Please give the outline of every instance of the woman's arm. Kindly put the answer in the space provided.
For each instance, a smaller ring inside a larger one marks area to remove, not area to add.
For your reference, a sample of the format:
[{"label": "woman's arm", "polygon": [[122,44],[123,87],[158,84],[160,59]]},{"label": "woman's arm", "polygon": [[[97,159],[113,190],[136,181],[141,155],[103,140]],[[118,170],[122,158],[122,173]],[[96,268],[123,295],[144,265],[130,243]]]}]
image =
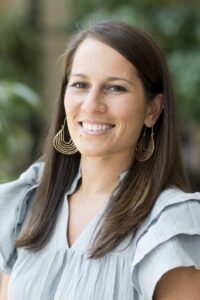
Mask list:
[{"label": "woman's arm", "polygon": [[187,299],[195,300],[199,300],[200,298],[200,271],[195,269],[192,267],[181,267],[172,270],[166,273],[161,279],[156,286],[154,295],[153,299],[156,300],[189,300]]},{"label": "woman's arm", "polygon": [[9,279],[10,278],[9,275],[5,274],[3,274],[1,283],[0,292],[0,300],[6,300],[8,299],[7,296],[8,287]]}]

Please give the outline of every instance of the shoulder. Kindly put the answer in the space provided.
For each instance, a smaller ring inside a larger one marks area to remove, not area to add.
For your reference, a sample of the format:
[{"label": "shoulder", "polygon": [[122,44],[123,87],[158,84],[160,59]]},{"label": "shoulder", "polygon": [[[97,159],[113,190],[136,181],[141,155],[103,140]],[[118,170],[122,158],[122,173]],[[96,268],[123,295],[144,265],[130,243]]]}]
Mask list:
[{"label": "shoulder", "polygon": [[20,175],[19,180],[22,181],[23,181],[30,185],[39,184],[41,179],[44,167],[44,162],[38,161],[40,162],[36,162],[30,166],[27,170]]},{"label": "shoulder", "polygon": [[44,166],[44,163],[42,162],[37,162],[33,164],[27,169],[27,170],[20,175],[18,179],[2,184],[0,184],[0,192],[1,194],[5,192],[6,191],[11,191],[12,187],[14,190],[14,188],[27,187],[39,184],[42,174]]},{"label": "shoulder", "polygon": [[193,193],[187,193],[177,188],[173,187],[165,190],[161,192],[161,193],[157,199],[151,212],[147,220],[146,219],[146,223],[150,223],[154,220],[159,218],[159,217],[164,211],[168,211],[173,208],[183,207],[188,204],[194,203],[199,204],[200,202],[200,194],[199,192]]},{"label": "shoulder", "polygon": [[0,268],[6,272],[10,272],[15,260],[15,251],[14,242],[18,235],[21,229],[21,227],[25,218],[26,217],[29,205],[35,190],[38,186],[40,182],[44,165],[45,164],[41,162],[37,162],[29,167],[24,173],[22,173],[18,179],[4,184],[0,184],[0,226],[1,230],[0,239]]},{"label": "shoulder", "polygon": [[162,192],[158,198],[151,212],[144,222],[138,230],[135,238],[136,248],[132,267],[133,273],[133,280],[140,291],[142,285],[142,289],[147,292],[148,297],[151,297],[156,284],[163,274],[176,267],[189,266],[193,266],[200,269],[200,257],[197,253],[200,246],[200,193],[187,193],[175,188],[171,188]]},{"label": "shoulder", "polygon": [[[154,227],[157,230],[162,228],[155,225],[164,225],[166,220],[168,224],[174,220],[173,224],[174,224],[176,228],[180,226],[182,227],[186,227],[194,221],[199,213],[200,205],[200,192],[192,193],[186,193],[177,188],[170,188],[165,190],[160,194],[155,203],[150,213],[138,230],[137,235],[137,241],[139,241],[146,233],[152,231]],[[192,216],[194,218],[188,218],[188,216]],[[189,224],[186,224],[188,219]],[[186,215],[187,219],[185,220]]]}]

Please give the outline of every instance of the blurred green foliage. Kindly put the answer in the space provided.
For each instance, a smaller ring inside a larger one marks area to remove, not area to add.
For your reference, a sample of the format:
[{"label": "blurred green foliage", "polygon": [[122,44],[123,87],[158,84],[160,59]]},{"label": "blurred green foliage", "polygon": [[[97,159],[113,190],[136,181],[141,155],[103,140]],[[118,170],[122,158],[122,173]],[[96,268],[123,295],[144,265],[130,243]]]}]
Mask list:
[{"label": "blurred green foliage", "polygon": [[67,5],[71,2],[71,6],[73,14],[73,21],[71,24],[71,30],[72,32],[78,28],[88,25],[95,22],[110,19],[125,21],[143,29],[152,35],[163,50],[167,57],[174,84],[178,108],[183,125],[189,122],[200,122],[200,31],[200,2],[195,0],[187,1],[175,1],[167,0],[163,1],[153,0],[133,0],[108,0],[76,0],[66,0]]},{"label": "blurred green foliage", "polygon": [[13,171],[13,167],[15,169],[26,163],[27,158],[31,153],[33,145],[34,139],[30,133],[31,129],[31,120],[33,116],[38,114],[38,113],[41,108],[41,103],[39,98],[37,94],[31,89],[24,84],[16,82],[0,81],[0,139],[1,143],[0,154],[0,182],[5,181],[10,179],[14,176]]},{"label": "blurred green foliage", "polygon": [[30,160],[33,152],[34,144],[36,139],[34,122],[36,122],[42,110],[40,98],[37,91],[38,89],[37,62],[38,50],[36,33],[29,23],[28,18],[22,16],[18,17],[13,15],[1,15],[0,38],[1,41],[0,46],[0,183],[14,178],[18,170]]},{"label": "blurred green foliage", "polygon": [[28,16],[16,16],[12,13],[13,14],[1,14],[0,17],[0,58],[0,78],[7,79],[10,81],[14,80],[20,81],[25,83],[33,88],[38,88],[37,75],[37,64],[39,52],[39,47],[38,38],[37,34],[35,30],[29,23]]}]

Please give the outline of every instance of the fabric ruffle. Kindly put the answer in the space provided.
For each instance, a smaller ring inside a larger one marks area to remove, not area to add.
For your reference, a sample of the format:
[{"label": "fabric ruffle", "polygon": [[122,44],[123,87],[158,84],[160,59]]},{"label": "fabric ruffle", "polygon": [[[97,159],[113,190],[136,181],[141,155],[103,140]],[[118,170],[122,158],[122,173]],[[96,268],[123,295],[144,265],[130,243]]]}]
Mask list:
[{"label": "fabric ruffle", "polygon": [[39,184],[39,182],[41,175],[43,163],[39,162],[34,164],[16,180],[11,182],[0,185],[0,250],[0,267],[5,273],[10,273],[16,259],[16,250],[13,245],[14,241],[17,237],[19,233],[27,212],[28,207],[33,194],[36,188]]},{"label": "fabric ruffle", "polygon": [[147,300],[152,299],[155,287],[161,277],[167,272],[177,267],[190,266],[200,269],[200,199],[200,194],[196,193],[192,194],[179,191],[173,189],[163,192],[158,199],[150,215],[138,231],[135,244],[135,252],[132,267],[132,276],[134,285],[138,293],[141,297],[140,299]]}]

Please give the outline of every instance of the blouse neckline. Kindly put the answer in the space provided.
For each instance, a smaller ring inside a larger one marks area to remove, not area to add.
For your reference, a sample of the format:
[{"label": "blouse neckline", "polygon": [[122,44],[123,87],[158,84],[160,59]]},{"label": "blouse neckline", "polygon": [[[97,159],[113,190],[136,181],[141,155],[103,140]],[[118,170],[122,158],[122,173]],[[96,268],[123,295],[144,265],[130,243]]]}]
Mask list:
[{"label": "blouse neckline", "polygon": [[[71,246],[69,244],[67,232],[68,232],[69,216],[69,196],[73,194],[75,191],[82,176],[81,173],[81,168],[80,165],[78,171],[70,188],[66,193],[64,197],[62,205],[60,214],[59,215],[60,220],[58,221],[58,225],[61,239],[60,242],[64,248],[70,251],[77,250],[84,251],[84,252],[88,250],[88,247],[94,234],[95,230],[100,226],[99,222],[103,213],[105,210],[109,202],[110,198],[108,198],[95,215],[83,229]],[[121,182],[124,178],[128,172],[128,170],[127,170],[123,172],[122,172],[119,177]],[[104,220],[102,219],[100,223]]]}]

